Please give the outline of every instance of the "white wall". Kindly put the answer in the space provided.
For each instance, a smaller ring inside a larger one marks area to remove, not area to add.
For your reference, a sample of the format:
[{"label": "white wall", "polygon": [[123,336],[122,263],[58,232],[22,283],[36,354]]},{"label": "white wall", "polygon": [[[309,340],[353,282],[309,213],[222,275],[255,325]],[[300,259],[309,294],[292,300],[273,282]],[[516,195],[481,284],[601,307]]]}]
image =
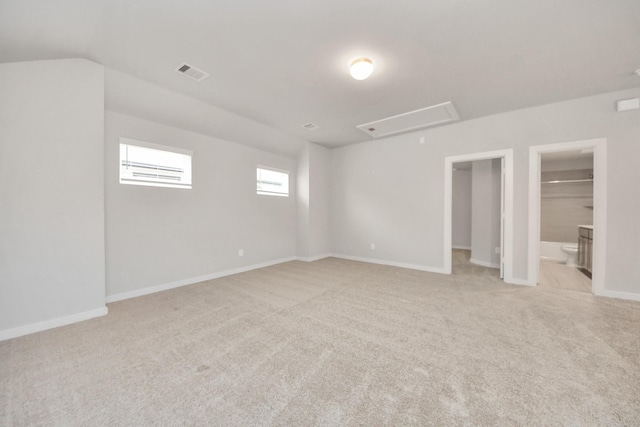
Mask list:
[{"label": "white wall", "polygon": [[[505,113],[336,149],[332,151],[331,229],[334,252],[354,257],[369,258],[404,263],[437,270],[443,268],[444,208],[444,157],[514,148],[514,277],[527,281],[528,189],[528,146],[607,137],[608,186],[606,290],[640,294],[640,246],[640,223],[637,219],[640,208],[640,187],[628,184],[640,181],[640,168],[635,167],[640,154],[640,111],[617,113],[614,108],[616,100],[640,96],[640,88]],[[371,241],[378,243],[376,251],[368,248]],[[420,136],[425,136],[426,143],[420,145]]]},{"label": "white wall", "polygon": [[472,206],[471,202],[472,196],[472,174],[471,170],[462,170],[458,169],[453,171],[452,182],[452,244],[453,248],[464,249],[471,249],[471,234]]},{"label": "white wall", "polygon": [[[110,111],[106,111],[105,163],[107,244],[106,249],[107,271],[107,294],[111,300],[138,294],[148,289],[169,284],[184,283],[221,272],[292,258],[296,256],[296,167],[294,159],[262,151],[211,137]],[[118,184],[118,145],[121,136],[194,151],[193,160],[193,190],[150,187]],[[256,168],[259,164],[290,171],[290,198],[256,195]],[[238,249],[244,249],[244,257],[238,255]]]},{"label": "white wall", "polygon": [[0,200],[0,337],[9,337],[53,326],[52,321],[61,324],[106,313],[105,302],[103,139],[104,72],[101,66],[84,60],[75,59],[4,64],[0,66]]},{"label": "white wall", "polygon": [[[427,144],[419,144],[418,134],[410,138],[406,135],[363,143],[332,150],[331,187],[331,231],[333,252],[337,255],[388,263],[401,264],[437,269],[442,269],[442,245],[436,241],[442,241],[442,212],[438,218],[433,215],[433,210],[442,210],[443,201],[442,186],[443,165],[436,161],[440,152],[435,151]],[[373,242],[375,249],[370,249]]]},{"label": "white wall", "polygon": [[296,194],[297,214],[296,255],[302,259],[306,259],[310,258],[310,198],[310,174],[311,162],[310,143],[307,143],[302,149],[298,157],[297,166]]},{"label": "white wall", "polygon": [[490,267],[499,267],[500,253],[496,254],[495,249],[500,247],[501,173],[501,167],[500,158],[491,160],[477,160],[472,163],[472,215],[471,248],[471,262]]},{"label": "white wall", "polygon": [[309,256],[313,258],[318,257],[327,256],[331,251],[329,220],[330,211],[329,206],[330,198],[329,194],[330,166],[330,152],[327,148],[314,144],[310,144],[310,168],[309,172],[310,192],[310,216],[309,221],[310,229]]},{"label": "white wall", "polygon": [[308,143],[298,158],[298,180],[297,185],[298,191],[297,195],[298,215],[297,256],[301,259],[309,261],[328,256],[330,252],[329,211],[329,150],[314,143]]}]

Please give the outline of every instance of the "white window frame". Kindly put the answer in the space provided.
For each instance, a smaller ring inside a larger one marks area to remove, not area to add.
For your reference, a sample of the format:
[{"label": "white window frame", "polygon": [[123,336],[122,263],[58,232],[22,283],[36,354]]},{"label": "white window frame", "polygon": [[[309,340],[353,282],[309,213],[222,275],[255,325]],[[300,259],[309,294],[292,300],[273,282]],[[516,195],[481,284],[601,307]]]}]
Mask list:
[{"label": "white window frame", "polygon": [[[256,191],[258,195],[274,196],[283,197],[289,197],[290,191],[290,172],[287,170],[279,169],[267,166],[257,165],[256,170],[256,185],[257,183]],[[278,192],[274,191],[262,190],[259,187],[260,183],[259,176],[259,171],[262,170],[284,174],[285,174],[287,178],[286,185],[286,192]]]},{"label": "white window frame", "polygon": [[[119,174],[119,181],[121,184],[186,189],[192,189],[192,171],[193,151],[151,143],[130,138],[119,137],[119,162],[118,166]],[[182,183],[175,183],[170,181],[166,181],[160,178],[148,177],[147,178],[141,177],[136,178],[126,172],[127,166],[123,164],[126,160],[125,155],[125,146],[131,146],[144,148],[166,152],[188,157],[188,162],[185,158],[181,165],[183,168],[181,176],[184,180]]]}]

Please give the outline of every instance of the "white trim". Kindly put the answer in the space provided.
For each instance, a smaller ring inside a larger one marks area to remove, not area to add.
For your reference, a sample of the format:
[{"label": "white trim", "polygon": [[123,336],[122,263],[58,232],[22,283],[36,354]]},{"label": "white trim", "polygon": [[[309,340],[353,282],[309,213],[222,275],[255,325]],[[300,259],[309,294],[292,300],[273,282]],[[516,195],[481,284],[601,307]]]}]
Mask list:
[{"label": "white trim", "polygon": [[258,164],[257,163],[256,169],[261,169],[276,172],[287,174],[289,177],[291,173],[291,171],[285,169],[275,168],[275,167]]},{"label": "white trim", "polygon": [[108,296],[106,298],[106,302],[110,303],[146,295],[176,288],[219,278],[249,271],[287,262],[296,260],[296,257],[289,257],[280,259],[224,271],[209,274],[192,278],[184,279],[168,283],[162,284]]},{"label": "white trim", "polygon": [[191,150],[170,146],[152,143],[135,139],[128,137],[124,137],[120,136],[119,139],[119,143],[122,144],[138,146],[162,151],[172,152],[180,154],[187,155],[193,158],[193,150]]},{"label": "white trim", "polygon": [[606,138],[595,139],[531,146],[529,150],[529,213],[528,236],[528,281],[537,285],[539,278],[540,209],[540,190],[539,186],[541,162],[540,154],[590,148],[594,148],[594,210],[593,216],[594,232],[592,290],[595,295],[604,295],[609,291],[605,290],[606,247],[607,187]]},{"label": "white trim", "polygon": [[326,253],[328,254],[324,254],[311,257],[297,257],[296,259],[300,261],[308,262],[312,262],[330,257],[332,257],[332,254],[330,253]]},{"label": "white trim", "polygon": [[597,296],[621,299],[635,301],[640,301],[640,294],[607,290],[605,288],[602,293]]},{"label": "white trim", "polygon": [[343,259],[375,264],[391,266],[434,273],[443,274],[446,272],[443,269],[435,267],[430,267],[417,265],[384,260],[352,256],[345,255],[339,254],[333,254],[332,257]]},{"label": "white trim", "polygon": [[98,317],[104,316],[108,314],[108,308],[104,306],[96,309],[75,314],[35,323],[15,328],[0,331],[0,341],[11,339],[30,334],[68,325]]},{"label": "white trim", "polygon": [[257,195],[270,196],[285,197],[289,197],[289,194],[287,193],[266,192],[264,191],[257,191],[256,193]]},{"label": "white trim", "polygon": [[532,286],[530,287],[536,286],[536,284],[524,279],[513,278],[513,277],[508,281],[505,280],[506,283],[523,286]]},{"label": "white trim", "polygon": [[476,259],[471,258],[470,261],[471,263],[482,266],[490,268],[494,268],[498,269],[500,268],[500,264],[496,264],[489,262],[483,261]]},{"label": "white trim", "polygon": [[504,247],[504,282],[509,283],[514,283],[519,281],[513,277],[513,197],[514,192],[513,181],[513,149],[507,149],[489,152],[477,153],[445,157],[444,208],[444,233],[443,256],[444,264],[441,270],[445,274],[451,274],[452,270],[452,186],[453,164],[459,162],[504,158],[505,182],[504,194],[505,208]]},{"label": "white trim", "polygon": [[463,246],[453,245],[452,248],[453,249],[467,250],[471,250],[471,247],[469,246]]}]

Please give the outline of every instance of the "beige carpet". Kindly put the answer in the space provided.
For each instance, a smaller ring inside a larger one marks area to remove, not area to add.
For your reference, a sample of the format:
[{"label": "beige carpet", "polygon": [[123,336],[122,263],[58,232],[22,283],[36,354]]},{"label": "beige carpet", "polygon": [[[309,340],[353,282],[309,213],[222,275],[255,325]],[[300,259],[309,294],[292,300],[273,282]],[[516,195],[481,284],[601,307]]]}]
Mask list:
[{"label": "beige carpet", "polygon": [[298,425],[640,425],[640,303],[607,299],[573,291],[505,285],[499,281],[495,270],[458,264],[452,277],[336,259],[328,259],[312,263],[292,262],[187,287],[111,304],[109,316],[0,343],[0,425]]}]

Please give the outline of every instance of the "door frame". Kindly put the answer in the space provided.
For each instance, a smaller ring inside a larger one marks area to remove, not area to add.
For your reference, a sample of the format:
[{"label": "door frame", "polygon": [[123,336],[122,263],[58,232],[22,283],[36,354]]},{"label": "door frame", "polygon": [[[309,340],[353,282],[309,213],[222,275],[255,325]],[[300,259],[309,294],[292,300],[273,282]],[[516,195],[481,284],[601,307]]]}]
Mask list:
[{"label": "door frame", "polygon": [[513,149],[501,150],[445,157],[444,214],[444,236],[443,255],[444,265],[443,270],[445,274],[452,274],[452,195],[453,163],[502,158],[504,166],[504,188],[502,197],[504,198],[504,226],[502,234],[503,244],[502,262],[504,263],[504,282],[514,284],[524,284],[513,278],[513,201],[514,197],[513,182]]},{"label": "door frame", "polygon": [[602,138],[595,139],[531,146],[529,152],[529,203],[528,270],[529,281],[534,285],[538,284],[539,276],[540,204],[541,154],[548,153],[593,148],[594,152],[593,166],[594,170],[594,182],[593,241],[592,292],[596,295],[603,295],[605,290],[606,246],[607,188],[606,157],[607,138]]}]

